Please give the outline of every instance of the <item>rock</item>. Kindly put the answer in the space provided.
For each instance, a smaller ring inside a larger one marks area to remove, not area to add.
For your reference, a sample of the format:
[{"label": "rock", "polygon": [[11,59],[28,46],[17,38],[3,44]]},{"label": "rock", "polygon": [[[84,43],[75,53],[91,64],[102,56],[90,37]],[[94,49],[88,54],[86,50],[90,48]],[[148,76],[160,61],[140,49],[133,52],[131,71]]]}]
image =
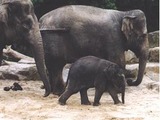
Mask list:
[{"label": "rock", "polygon": [[[153,47],[155,48],[150,48],[149,51],[149,57],[148,58],[149,62],[159,62],[159,53],[160,47]],[[127,64],[129,64],[138,63],[139,61],[139,60],[136,56],[132,51],[129,50],[125,52],[125,59]]]},{"label": "rock", "polygon": [[160,46],[159,45],[159,31],[153,31],[155,32],[151,32],[148,34],[149,46],[151,48]]},{"label": "rock", "polygon": [[146,87],[150,90],[155,90],[159,92],[159,82],[151,82],[147,84],[146,83]]},{"label": "rock", "polygon": [[5,65],[0,67],[0,79],[6,79],[21,80],[40,80],[40,78],[38,74],[37,69],[35,64],[25,64],[13,62],[9,62],[8,64],[10,65]]},{"label": "rock", "polygon": [[137,63],[139,61],[137,57],[136,56],[132,51],[129,50],[125,52],[125,59],[127,64]]},{"label": "rock", "polygon": [[[160,67],[159,63],[147,63],[145,71],[145,73],[147,76],[151,76],[153,79],[154,77],[157,78],[153,81],[158,81],[159,79],[160,78],[156,75],[159,75],[159,67]],[[131,65],[126,65],[126,69],[132,71],[130,72],[135,73],[135,74],[137,77],[138,69],[139,64],[129,64]]]},{"label": "rock", "polygon": [[153,47],[155,48],[150,48],[149,51],[149,61],[152,62],[159,62],[159,53],[160,47]]}]

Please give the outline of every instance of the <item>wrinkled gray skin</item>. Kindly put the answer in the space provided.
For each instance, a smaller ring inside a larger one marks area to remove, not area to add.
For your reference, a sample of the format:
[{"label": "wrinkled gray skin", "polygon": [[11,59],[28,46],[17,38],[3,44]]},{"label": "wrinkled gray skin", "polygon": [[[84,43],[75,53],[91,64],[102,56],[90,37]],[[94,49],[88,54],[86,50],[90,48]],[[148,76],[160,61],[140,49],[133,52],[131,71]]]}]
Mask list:
[{"label": "wrinkled gray skin", "polygon": [[139,10],[135,10],[124,12],[114,10],[110,10],[102,9],[94,7],[75,5],[67,6],[60,8],[54,10],[48,13],[41,17],[40,22],[40,27],[44,44],[45,55],[46,65],[48,69],[50,78],[51,86],[53,92],[59,91],[59,93],[64,90],[58,90],[63,87],[62,78],[62,72],[63,66],[67,63],[71,63],[79,58],[84,56],[91,55],[103,58],[118,64],[121,67],[125,69],[125,59],[124,52],[130,49],[130,50],[134,52],[139,59],[139,69],[137,78],[135,81],[131,79],[127,79],[128,85],[132,86],[136,86],[140,84],[143,78],[144,71],[145,69],[148,56],[148,40],[146,24],[146,20],[145,16],[143,12]]},{"label": "wrinkled gray skin", "polygon": [[51,89],[48,78],[47,77],[44,59],[44,53],[42,39],[40,32],[39,27],[38,21],[34,13],[34,10],[32,2],[29,0],[4,0],[0,5],[0,38],[0,63],[1,65],[2,57],[2,51],[6,44],[7,45],[11,45],[15,43],[19,43],[23,45],[30,45],[33,51],[34,56],[38,71],[42,80],[44,84],[45,89],[45,93],[44,96],[48,96],[50,94],[51,90]]},{"label": "wrinkled gray skin", "polygon": [[78,92],[80,92],[81,100],[81,104],[88,105],[90,105],[91,104],[89,100],[88,101],[87,91],[89,88],[94,87],[95,87],[95,96],[93,105],[97,107],[100,103],[99,102],[102,95],[105,91],[108,91],[112,98],[114,102],[114,104],[116,104],[120,103],[120,99],[119,101],[117,94],[120,93],[122,93],[122,101],[124,104],[125,85],[125,80],[124,76],[123,71],[118,65],[109,61],[92,56],[87,56],[81,58],[71,65],[71,68],[70,68],[67,80],[67,86],[65,92],[61,95],[59,99],[59,103],[62,105],[66,104],[67,99],[72,95]]}]

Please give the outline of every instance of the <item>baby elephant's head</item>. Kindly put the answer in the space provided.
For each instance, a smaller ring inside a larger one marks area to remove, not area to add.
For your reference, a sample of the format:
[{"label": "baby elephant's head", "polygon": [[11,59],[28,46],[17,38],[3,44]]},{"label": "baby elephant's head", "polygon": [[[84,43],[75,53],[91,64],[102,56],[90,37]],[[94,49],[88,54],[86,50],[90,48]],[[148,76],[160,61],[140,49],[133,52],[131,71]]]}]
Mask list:
[{"label": "baby elephant's head", "polygon": [[118,66],[111,66],[105,69],[105,73],[107,77],[108,80],[112,83],[114,90],[116,90],[117,93],[121,93],[122,95],[122,103],[124,104],[125,89],[126,82],[125,81],[125,76],[123,70]]}]

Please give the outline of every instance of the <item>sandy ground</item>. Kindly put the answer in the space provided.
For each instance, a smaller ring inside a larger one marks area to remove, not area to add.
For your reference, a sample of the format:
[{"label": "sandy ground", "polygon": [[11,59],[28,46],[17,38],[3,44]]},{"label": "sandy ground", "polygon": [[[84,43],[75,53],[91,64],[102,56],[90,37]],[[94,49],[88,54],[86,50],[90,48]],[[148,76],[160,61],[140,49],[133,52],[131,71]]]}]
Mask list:
[{"label": "sandy ground", "polygon": [[[49,97],[45,98],[41,96],[44,94],[44,90],[39,88],[43,83],[40,81],[17,81],[23,87],[24,91],[3,91],[3,87],[7,86],[11,86],[15,81],[11,80],[0,80],[0,120],[160,120],[160,107],[159,90],[159,86],[157,83],[159,79],[158,74],[152,73],[147,73],[145,76],[141,85],[137,87],[127,87],[126,90],[125,104],[113,105],[113,101],[108,93],[104,93],[101,99],[101,105],[97,107],[91,106],[80,105],[80,97],[79,93],[76,94],[70,97],[67,102],[67,105],[63,106],[59,105],[57,101],[58,97],[51,94]],[[93,102],[94,96],[94,88],[89,89],[88,93],[90,101]]]}]

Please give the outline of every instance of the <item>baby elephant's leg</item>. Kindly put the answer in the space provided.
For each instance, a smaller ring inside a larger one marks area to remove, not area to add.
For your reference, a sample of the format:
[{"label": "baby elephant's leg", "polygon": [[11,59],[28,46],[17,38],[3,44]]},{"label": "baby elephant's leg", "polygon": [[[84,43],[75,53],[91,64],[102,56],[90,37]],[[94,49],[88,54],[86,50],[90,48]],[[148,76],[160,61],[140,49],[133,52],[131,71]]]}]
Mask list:
[{"label": "baby elephant's leg", "polygon": [[81,91],[80,89],[81,100],[81,104],[86,105],[91,105],[90,101],[89,101],[87,93],[87,89],[82,89]]},{"label": "baby elephant's leg", "polygon": [[119,99],[118,98],[117,92],[112,88],[109,88],[108,91],[112,98],[114,102],[114,104],[116,104],[121,103]]},{"label": "baby elephant's leg", "polygon": [[104,92],[104,90],[99,88],[98,90],[98,88],[94,89],[97,90],[95,92],[95,96],[93,106],[97,106],[101,104],[99,102],[101,97]]},{"label": "baby elephant's leg", "polygon": [[58,100],[60,105],[65,105],[67,100],[67,99],[74,93],[68,90],[64,90],[66,91],[60,96],[59,100]]}]

